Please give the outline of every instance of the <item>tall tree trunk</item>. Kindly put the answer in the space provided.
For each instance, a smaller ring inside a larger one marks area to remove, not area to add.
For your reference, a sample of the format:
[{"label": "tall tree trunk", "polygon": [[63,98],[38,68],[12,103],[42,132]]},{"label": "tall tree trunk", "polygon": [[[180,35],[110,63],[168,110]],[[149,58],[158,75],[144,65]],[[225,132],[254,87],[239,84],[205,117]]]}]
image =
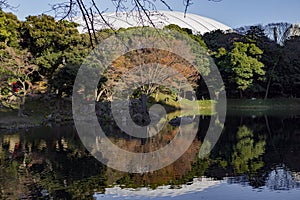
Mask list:
[{"label": "tall tree trunk", "polygon": [[265,94],[264,99],[266,100],[268,97],[270,87],[271,83],[271,76],[268,81]]},{"label": "tall tree trunk", "polygon": [[25,96],[20,96],[20,101],[21,99],[20,106],[18,112],[18,117],[20,117],[24,116],[23,112],[25,107]]},{"label": "tall tree trunk", "polygon": [[269,92],[272,79],[273,71],[274,73],[275,67],[276,67],[278,62],[274,64],[272,68],[271,72],[267,85],[264,99],[267,99],[268,97]]},{"label": "tall tree trunk", "polygon": [[267,99],[268,97],[269,92],[271,84],[272,78],[272,76],[276,67],[278,64],[281,58],[280,56],[276,63],[274,63],[274,64],[271,71],[269,79],[267,85],[264,99]]}]

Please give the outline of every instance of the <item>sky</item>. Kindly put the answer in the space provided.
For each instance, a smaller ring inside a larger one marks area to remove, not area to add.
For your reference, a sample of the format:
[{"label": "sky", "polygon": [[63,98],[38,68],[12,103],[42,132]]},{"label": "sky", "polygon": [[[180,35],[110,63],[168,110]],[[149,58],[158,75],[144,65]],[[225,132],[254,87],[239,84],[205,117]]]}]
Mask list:
[{"label": "sky", "polygon": [[[279,22],[300,23],[300,0],[222,0],[219,2],[215,2],[208,0],[192,0],[192,5],[188,8],[188,12],[211,18],[221,22],[233,28],[249,25],[266,24],[274,22]],[[49,4],[52,4],[56,2],[64,2],[69,0],[9,0],[10,4],[18,7],[11,12],[17,15],[19,19],[24,20],[27,15],[38,15],[50,10]],[[102,11],[114,12],[114,6],[111,0],[95,0],[99,2],[99,6]],[[184,11],[184,7],[183,0],[165,0],[171,7],[174,11]],[[157,0],[156,1],[156,9],[161,10],[168,10],[165,6]]]}]

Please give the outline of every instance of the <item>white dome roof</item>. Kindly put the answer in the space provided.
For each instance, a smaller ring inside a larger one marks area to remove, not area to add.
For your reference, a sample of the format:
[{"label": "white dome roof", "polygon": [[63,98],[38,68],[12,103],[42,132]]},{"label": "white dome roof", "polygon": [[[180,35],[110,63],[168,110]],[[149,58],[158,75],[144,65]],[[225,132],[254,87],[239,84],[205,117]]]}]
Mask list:
[{"label": "white dome roof", "polygon": [[[155,27],[160,28],[170,24],[175,24],[183,28],[187,28],[192,29],[193,33],[197,33],[204,34],[204,33],[219,29],[225,31],[231,30],[231,28],[215,20],[205,17],[194,14],[186,13],[185,17],[183,12],[167,11],[158,11],[154,12],[149,12],[149,17],[151,18],[151,22],[148,18],[144,13],[133,12],[125,13],[126,12],[120,13],[104,13],[103,16],[106,22],[107,22],[112,26],[110,27],[104,23],[102,19],[98,16],[95,16],[94,22],[96,31],[97,30],[108,28],[114,27],[115,29],[142,26],[151,26],[155,25]],[[79,31],[82,32],[86,32],[85,24],[83,20],[84,19],[74,20],[80,24]],[[143,15],[141,18],[139,14]]]}]

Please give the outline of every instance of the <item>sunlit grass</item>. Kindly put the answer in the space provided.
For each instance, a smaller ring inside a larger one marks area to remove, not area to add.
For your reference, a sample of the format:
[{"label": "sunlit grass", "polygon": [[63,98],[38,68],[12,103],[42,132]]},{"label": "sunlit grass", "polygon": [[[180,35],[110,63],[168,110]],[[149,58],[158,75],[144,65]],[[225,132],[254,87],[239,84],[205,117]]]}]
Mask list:
[{"label": "sunlit grass", "polygon": [[156,99],[154,95],[150,96],[148,103],[148,107],[155,103],[159,103],[163,105],[166,108],[167,112],[172,113],[176,116],[180,116],[199,115],[211,115],[215,113],[215,102],[212,100],[198,100],[194,101],[183,98],[179,101],[180,100],[176,100],[176,96],[173,94],[169,94],[159,93],[156,97]]}]

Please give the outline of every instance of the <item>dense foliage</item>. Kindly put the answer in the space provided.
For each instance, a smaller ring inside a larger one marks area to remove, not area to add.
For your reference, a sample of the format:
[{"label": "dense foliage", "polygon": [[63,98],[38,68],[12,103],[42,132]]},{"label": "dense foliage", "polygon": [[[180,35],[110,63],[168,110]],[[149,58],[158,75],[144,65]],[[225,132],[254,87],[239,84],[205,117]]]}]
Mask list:
[{"label": "dense foliage", "polygon": [[295,36],[288,39],[283,44],[279,44],[273,39],[267,36],[260,26],[252,26],[245,34],[233,33],[229,33],[225,34],[220,31],[215,31],[210,33],[206,33],[203,37],[209,49],[213,52],[212,54],[220,71],[226,87],[227,95],[230,98],[237,98],[241,97],[248,98],[264,98],[299,97],[299,84],[298,79],[300,75],[299,71],[300,67],[299,63],[300,59],[296,54],[299,54],[299,48],[297,44],[299,41],[299,37]]},{"label": "dense foliage", "polygon": [[[11,101],[10,97],[14,96],[24,100],[26,96],[34,93],[53,94],[59,97],[71,96],[74,81],[78,69],[92,48],[87,34],[80,34],[77,29],[78,24],[64,20],[58,21],[49,15],[28,16],[25,21],[19,21],[14,14],[0,11],[0,90],[1,100]],[[215,60],[224,81],[228,98],[259,98],[298,97],[300,93],[300,59],[298,55],[300,51],[300,37],[293,37],[279,42],[268,36],[261,26],[253,26],[242,32],[225,33],[221,31],[214,31],[205,35],[193,34],[191,30],[173,25],[169,25],[164,29],[171,29],[187,35],[200,44]],[[125,69],[123,61],[129,62],[134,65],[135,56],[128,57],[129,54],[118,59],[110,75],[118,78]],[[110,83],[108,77],[100,81],[97,95],[99,100],[109,98]],[[205,84],[201,78],[193,78],[198,97],[209,98],[205,89]],[[97,33],[98,42],[115,33],[110,30],[103,30]],[[168,63],[172,56],[166,56],[164,62]],[[13,91],[13,82],[19,90]],[[41,85],[46,85],[46,90],[40,88]]]}]

